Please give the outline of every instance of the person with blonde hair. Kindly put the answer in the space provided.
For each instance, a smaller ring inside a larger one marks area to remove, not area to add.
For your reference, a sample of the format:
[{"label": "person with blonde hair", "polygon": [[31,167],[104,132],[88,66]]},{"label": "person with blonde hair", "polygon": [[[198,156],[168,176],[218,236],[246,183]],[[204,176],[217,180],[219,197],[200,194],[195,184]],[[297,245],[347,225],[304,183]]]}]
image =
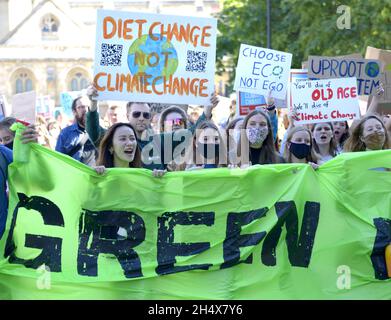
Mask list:
[{"label": "person with blonde hair", "polygon": [[332,122],[323,122],[321,123],[315,123],[312,129],[313,139],[313,147],[316,152],[320,155],[320,164],[328,161],[334,158],[337,154],[337,147],[336,142],[334,138],[334,130]]},{"label": "person with blonde hair", "polygon": [[290,129],[287,134],[287,138],[284,151],[284,158],[287,163],[307,163],[311,165],[314,169],[317,169],[319,165],[318,164],[320,157],[315,151],[313,147],[313,140],[311,132],[308,128],[301,126],[297,126]]},{"label": "person with blonde hair", "polygon": [[352,152],[369,151],[390,149],[391,147],[390,138],[385,125],[380,117],[374,114],[368,114],[361,118],[355,125],[352,129],[350,137],[346,141],[344,147],[344,152]]}]

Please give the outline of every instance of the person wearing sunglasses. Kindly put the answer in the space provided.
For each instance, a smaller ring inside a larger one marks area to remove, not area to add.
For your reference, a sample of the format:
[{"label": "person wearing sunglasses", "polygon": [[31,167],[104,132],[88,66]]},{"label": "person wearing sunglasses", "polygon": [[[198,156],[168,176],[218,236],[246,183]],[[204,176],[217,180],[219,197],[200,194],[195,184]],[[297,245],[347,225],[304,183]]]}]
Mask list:
[{"label": "person wearing sunglasses", "polygon": [[[135,130],[137,141],[142,153],[142,167],[152,170],[166,170],[167,164],[173,160],[176,148],[183,140],[176,137],[181,137],[192,136],[197,125],[203,121],[211,119],[213,108],[217,105],[219,100],[214,93],[210,100],[211,104],[204,106],[204,111],[195,125],[188,129],[184,129],[168,132],[163,132],[156,135],[151,128],[151,123],[152,117],[149,105],[147,103],[131,102],[127,102],[127,117],[129,122]],[[99,144],[106,130],[99,125],[99,116],[97,110],[97,104],[98,90],[91,84],[87,89],[87,95],[89,96],[91,103],[90,109],[87,115],[86,128],[88,133],[95,145]],[[190,144],[192,139],[185,139]]]},{"label": "person wearing sunglasses", "polygon": [[173,132],[182,129],[187,129],[188,125],[187,126],[188,121],[187,116],[184,110],[181,108],[177,106],[173,105],[163,110],[160,116],[158,125],[158,129],[160,133],[165,132]]}]

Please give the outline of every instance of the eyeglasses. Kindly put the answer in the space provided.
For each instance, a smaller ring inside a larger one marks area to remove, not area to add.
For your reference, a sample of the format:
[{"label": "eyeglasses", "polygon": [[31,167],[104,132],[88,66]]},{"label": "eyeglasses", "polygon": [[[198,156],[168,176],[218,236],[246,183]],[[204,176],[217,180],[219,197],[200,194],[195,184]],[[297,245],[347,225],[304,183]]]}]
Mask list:
[{"label": "eyeglasses", "polygon": [[173,126],[175,125],[179,126],[184,124],[184,122],[185,122],[183,118],[175,118],[177,119],[165,120],[164,122],[165,124]]},{"label": "eyeglasses", "polygon": [[144,112],[134,111],[132,114],[133,118],[139,118],[141,115],[142,114],[144,119],[149,119],[151,118],[151,114],[148,112]]}]

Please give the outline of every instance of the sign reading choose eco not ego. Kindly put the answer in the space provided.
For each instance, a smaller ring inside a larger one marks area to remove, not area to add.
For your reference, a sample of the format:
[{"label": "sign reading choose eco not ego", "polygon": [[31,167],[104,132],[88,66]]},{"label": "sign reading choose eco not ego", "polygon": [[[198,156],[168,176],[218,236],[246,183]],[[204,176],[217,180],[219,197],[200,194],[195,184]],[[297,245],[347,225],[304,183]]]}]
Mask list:
[{"label": "sign reading choose eco not ego", "polygon": [[266,96],[270,93],[272,97],[280,99],[286,99],[287,85],[291,65],[292,55],[293,54],[243,44],[241,44],[238,63],[236,70],[236,74],[234,88],[237,91],[246,92]]},{"label": "sign reading choose eco not ego", "polygon": [[94,83],[99,93],[99,99],[106,100],[128,100],[146,102],[173,103],[187,103],[204,105],[209,102],[209,96],[214,90],[215,53],[216,49],[216,19],[206,18],[160,15],[119,11],[98,10],[94,74]]}]

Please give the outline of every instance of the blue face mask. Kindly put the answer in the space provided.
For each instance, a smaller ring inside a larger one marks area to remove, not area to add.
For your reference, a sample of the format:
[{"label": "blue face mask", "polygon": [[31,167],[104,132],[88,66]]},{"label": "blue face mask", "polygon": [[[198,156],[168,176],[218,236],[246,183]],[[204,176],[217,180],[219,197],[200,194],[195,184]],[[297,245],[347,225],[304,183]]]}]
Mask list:
[{"label": "blue face mask", "polygon": [[306,144],[300,144],[291,142],[289,149],[290,151],[296,158],[301,159],[305,158],[309,155],[311,150],[311,146]]},{"label": "blue face mask", "polygon": [[214,159],[214,158],[219,156],[219,144],[206,144],[198,142],[198,152],[206,159]]},{"label": "blue face mask", "polygon": [[7,144],[5,144],[6,147],[12,150],[13,150],[13,141]]}]

